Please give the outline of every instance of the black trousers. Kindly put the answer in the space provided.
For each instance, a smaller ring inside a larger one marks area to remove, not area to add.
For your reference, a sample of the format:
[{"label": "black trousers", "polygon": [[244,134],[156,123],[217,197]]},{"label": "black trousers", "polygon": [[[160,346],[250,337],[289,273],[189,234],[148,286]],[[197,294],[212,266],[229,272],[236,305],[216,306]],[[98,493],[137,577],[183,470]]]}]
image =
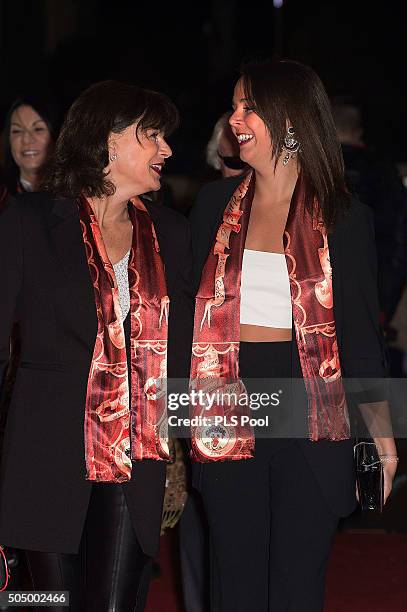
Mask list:
[{"label": "black trousers", "polygon": [[[312,471],[295,439],[256,439],[255,457],[250,460],[202,464],[199,485],[209,522],[211,546],[211,612],[244,612],[251,610],[258,612],[322,612],[323,608],[325,572],[331,544],[339,519],[328,506]],[[240,371],[250,392],[250,377],[290,377],[291,342],[273,343],[240,343]]]},{"label": "black trousers", "polygon": [[201,497],[195,489],[191,489],[188,493],[188,498],[179,523],[179,544],[184,604],[186,612],[208,612],[210,605],[209,553],[208,530],[205,513]]},{"label": "black trousers", "polygon": [[[102,483],[93,484],[89,507],[78,554],[50,553],[27,551],[28,564],[34,590],[65,590],[70,592],[70,612],[142,612],[145,608],[151,572],[152,560],[141,550],[132,526],[121,485]],[[54,611],[63,612],[69,608],[53,607]]]}]

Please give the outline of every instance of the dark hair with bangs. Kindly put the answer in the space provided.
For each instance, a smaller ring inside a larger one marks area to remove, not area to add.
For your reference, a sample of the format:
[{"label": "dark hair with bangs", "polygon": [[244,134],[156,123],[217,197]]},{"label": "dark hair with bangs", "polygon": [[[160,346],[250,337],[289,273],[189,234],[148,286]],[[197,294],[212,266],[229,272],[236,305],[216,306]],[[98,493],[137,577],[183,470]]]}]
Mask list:
[{"label": "dark hair with bangs", "polygon": [[241,69],[242,82],[245,96],[254,107],[255,111],[264,122],[270,134],[272,145],[272,156],[276,164],[281,154],[288,122],[294,128],[296,140],[300,143],[300,149],[297,154],[300,170],[299,180],[303,181],[305,194],[304,207],[311,214],[315,214],[314,201],[318,201],[319,211],[326,226],[329,230],[349,205],[349,196],[345,185],[343,157],[331,111],[330,103],[324,87],[320,79],[312,69],[298,62],[282,60],[270,60],[260,63],[247,63]]},{"label": "dark hair with bangs", "polygon": [[38,113],[47,126],[54,142],[56,138],[58,130],[58,110],[51,97],[46,97],[39,95],[34,94],[30,95],[20,95],[14,100],[7,113],[3,127],[2,149],[3,169],[2,180],[10,194],[16,194],[20,174],[20,170],[14,160],[11,152],[10,137],[12,114],[19,108],[23,106],[28,106]]},{"label": "dark hair with bangs", "polygon": [[82,193],[89,197],[99,197],[112,195],[115,191],[113,183],[108,179],[105,169],[109,161],[108,138],[111,133],[119,134],[131,125],[137,123],[136,136],[150,128],[158,130],[166,135],[170,134],[178,125],[179,118],[177,109],[170,99],[163,94],[140,88],[130,84],[109,80],[94,84],[83,92],[71,106],[63,124],[55,148],[54,155],[48,167],[43,187],[57,197],[77,198]]}]

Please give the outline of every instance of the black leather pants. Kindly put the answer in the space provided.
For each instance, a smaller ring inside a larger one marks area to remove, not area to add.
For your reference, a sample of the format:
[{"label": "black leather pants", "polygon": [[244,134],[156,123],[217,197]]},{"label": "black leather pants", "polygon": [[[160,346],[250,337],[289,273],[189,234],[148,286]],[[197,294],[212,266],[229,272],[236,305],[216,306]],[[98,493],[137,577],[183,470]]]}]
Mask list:
[{"label": "black leather pants", "polygon": [[[85,525],[78,554],[47,553],[31,551],[27,551],[27,557],[34,590],[65,590],[70,592],[70,610],[74,612],[142,612],[145,608],[151,571],[152,559],[144,554],[140,547],[133,529],[121,485],[101,483],[96,483],[93,487]],[[54,611],[65,612],[68,607],[52,607]]]}]

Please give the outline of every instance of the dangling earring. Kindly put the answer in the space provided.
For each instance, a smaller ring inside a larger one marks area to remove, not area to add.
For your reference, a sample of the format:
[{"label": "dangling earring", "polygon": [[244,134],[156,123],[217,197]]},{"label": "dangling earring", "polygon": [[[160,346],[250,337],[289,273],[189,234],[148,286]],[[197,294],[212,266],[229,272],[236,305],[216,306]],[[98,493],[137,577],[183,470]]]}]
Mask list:
[{"label": "dangling earring", "polygon": [[288,127],[284,140],[284,145],[282,149],[285,153],[283,160],[283,166],[287,165],[291,158],[294,157],[300,148],[300,143],[294,138],[295,132],[293,127]]}]

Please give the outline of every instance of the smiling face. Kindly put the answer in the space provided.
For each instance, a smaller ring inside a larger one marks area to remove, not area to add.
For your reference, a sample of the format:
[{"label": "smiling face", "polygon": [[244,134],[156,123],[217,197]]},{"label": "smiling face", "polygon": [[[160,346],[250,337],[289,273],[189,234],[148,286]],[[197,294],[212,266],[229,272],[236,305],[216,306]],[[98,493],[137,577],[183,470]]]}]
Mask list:
[{"label": "smiling face", "polygon": [[52,147],[52,137],[46,123],[32,107],[27,105],[21,105],[11,115],[9,140],[12,157],[20,170],[21,177],[31,182],[46,160]]},{"label": "smiling face", "polygon": [[136,124],[132,124],[119,134],[112,133],[109,138],[109,165],[107,169],[109,173],[109,178],[118,190],[131,197],[160,189],[160,179],[165,160],[173,154],[165,139],[164,135],[157,130],[150,128],[144,132],[140,131],[137,139],[136,130]]},{"label": "smiling face", "polygon": [[241,78],[235,85],[233,100],[233,107],[234,111],[229,120],[233,132],[239,144],[240,150],[240,158],[258,171],[265,166],[270,166],[272,155],[272,145],[270,135],[264,122],[255,111],[255,106],[254,102],[246,98]]}]

